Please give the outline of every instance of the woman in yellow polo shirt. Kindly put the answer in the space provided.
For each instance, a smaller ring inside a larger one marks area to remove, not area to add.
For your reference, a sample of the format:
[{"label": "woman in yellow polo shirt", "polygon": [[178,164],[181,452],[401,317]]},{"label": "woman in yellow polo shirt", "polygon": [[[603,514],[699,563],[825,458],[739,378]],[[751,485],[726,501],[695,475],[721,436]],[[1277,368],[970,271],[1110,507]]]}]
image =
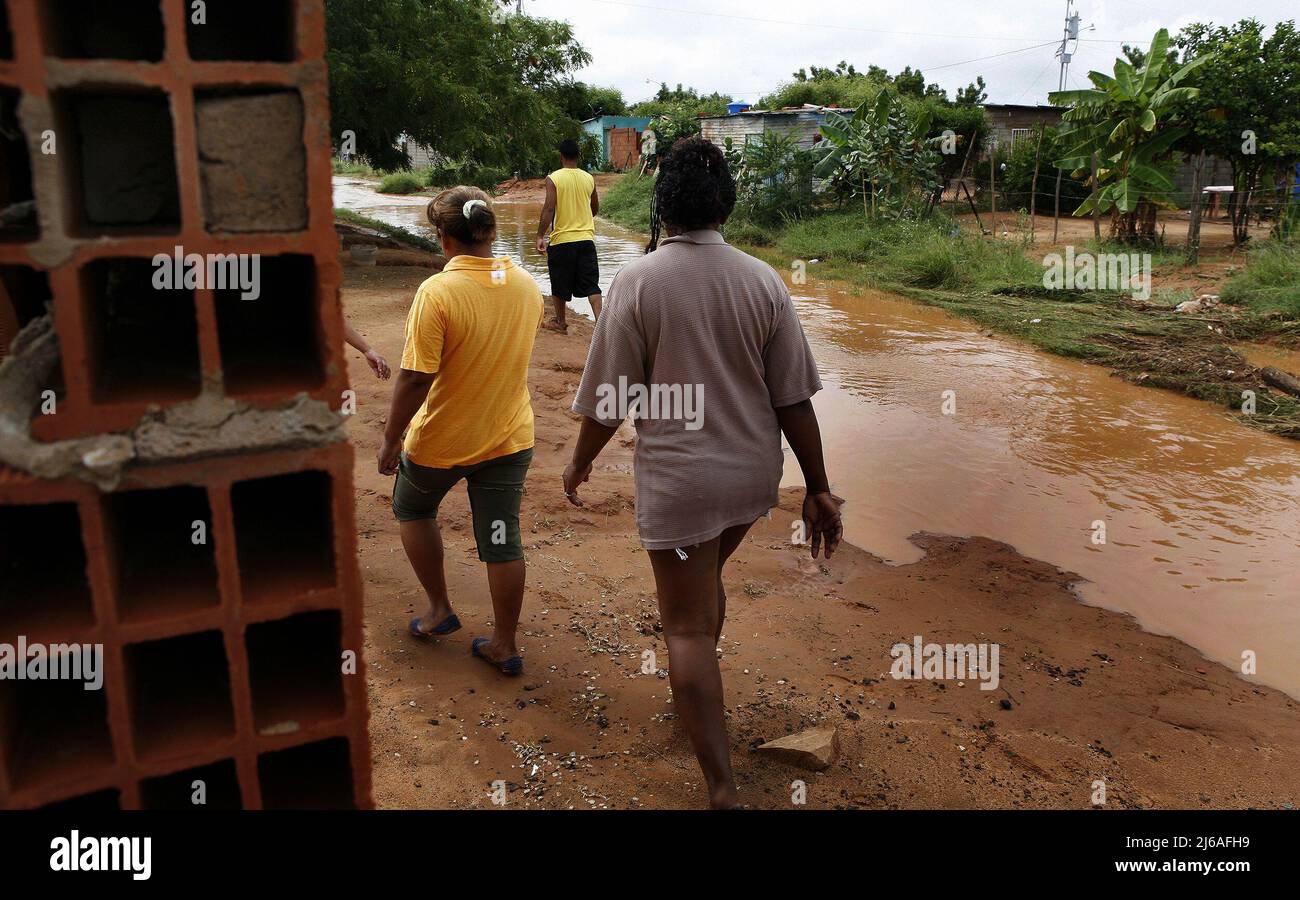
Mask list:
[{"label": "woman in yellow polo shirt", "polygon": [[416,637],[450,634],[462,627],[448,599],[441,537],[436,516],[441,499],[462,479],[467,481],[479,558],[486,564],[493,607],[494,636],[473,639],[470,650],[508,675],[523,671],[515,640],[525,585],[525,562],[519,527],[520,502],[534,443],[533,417],[526,376],[535,336],[543,314],[543,298],[535,281],[507,257],[492,256],[497,221],[488,195],[476,188],[462,186],[441,192],[426,209],[448,260],[445,269],[420,285],[408,315],[405,344],[378,463],[380,474],[397,476],[392,500],[405,551],[430,601],[430,613],[409,623]]}]

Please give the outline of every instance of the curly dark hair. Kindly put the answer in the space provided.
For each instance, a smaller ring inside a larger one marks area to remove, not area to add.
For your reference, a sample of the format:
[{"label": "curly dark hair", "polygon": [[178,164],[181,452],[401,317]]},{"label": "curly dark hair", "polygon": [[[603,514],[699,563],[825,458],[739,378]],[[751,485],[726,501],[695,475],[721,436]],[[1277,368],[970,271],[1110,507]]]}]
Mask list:
[{"label": "curly dark hair", "polygon": [[681,232],[710,228],[729,217],[736,204],[736,186],[722,150],[711,142],[697,136],[679,139],[660,164],[652,201],[651,222],[651,240],[646,252],[650,252],[657,248],[662,224],[670,225]]}]

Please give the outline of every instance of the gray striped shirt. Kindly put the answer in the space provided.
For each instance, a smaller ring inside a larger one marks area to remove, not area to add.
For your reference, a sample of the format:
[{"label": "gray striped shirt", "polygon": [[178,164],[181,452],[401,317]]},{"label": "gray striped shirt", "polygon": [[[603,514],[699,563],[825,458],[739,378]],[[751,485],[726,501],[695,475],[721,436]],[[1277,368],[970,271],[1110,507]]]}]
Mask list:
[{"label": "gray striped shirt", "polygon": [[770,266],[726,244],[719,232],[704,229],[664,239],[657,251],[622,268],[610,287],[572,409],[607,426],[617,426],[627,414],[617,400],[643,391],[635,454],[636,520],[643,545],[649,550],[688,547],[713,539],[731,526],[753,522],[777,504],[784,459],[775,408],[804,401],[822,388],[816,365],[784,282]]}]

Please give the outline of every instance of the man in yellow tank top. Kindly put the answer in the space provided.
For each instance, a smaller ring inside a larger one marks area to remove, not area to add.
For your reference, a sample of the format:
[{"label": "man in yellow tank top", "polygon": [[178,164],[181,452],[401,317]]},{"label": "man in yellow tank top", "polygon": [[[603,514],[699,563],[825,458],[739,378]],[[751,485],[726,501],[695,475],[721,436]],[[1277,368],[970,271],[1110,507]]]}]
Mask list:
[{"label": "man in yellow tank top", "polygon": [[563,166],[549,175],[545,181],[546,195],[538,230],[537,251],[547,256],[552,298],[555,312],[554,319],[546,326],[563,333],[567,331],[566,303],[574,297],[587,297],[595,317],[600,315],[602,298],[599,283],[599,269],[594,240],[594,216],[599,212],[599,199],[593,176],[579,167],[580,151],[577,141],[568,139],[559,146]]}]

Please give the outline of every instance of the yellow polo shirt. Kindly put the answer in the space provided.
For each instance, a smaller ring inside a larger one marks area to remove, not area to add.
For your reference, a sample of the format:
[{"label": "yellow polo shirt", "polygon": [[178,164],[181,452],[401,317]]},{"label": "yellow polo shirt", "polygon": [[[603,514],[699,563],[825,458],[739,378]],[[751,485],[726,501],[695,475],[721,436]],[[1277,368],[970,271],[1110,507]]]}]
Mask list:
[{"label": "yellow polo shirt", "polygon": [[550,237],[550,245],[556,245],[572,242],[594,240],[595,231],[594,220],[591,210],[591,197],[595,189],[594,176],[580,168],[561,168],[547,176],[556,186],[557,201],[553,225]]},{"label": "yellow polo shirt", "polygon": [[460,255],[450,260],[442,272],[427,279],[418,289],[408,315],[401,368],[436,375],[425,402],[410,424],[403,447],[408,458],[419,465],[438,468],[470,465],[525,450],[534,445],[534,420],[526,381],[531,353],[544,306],[540,290],[534,279],[507,257],[483,258]]}]

